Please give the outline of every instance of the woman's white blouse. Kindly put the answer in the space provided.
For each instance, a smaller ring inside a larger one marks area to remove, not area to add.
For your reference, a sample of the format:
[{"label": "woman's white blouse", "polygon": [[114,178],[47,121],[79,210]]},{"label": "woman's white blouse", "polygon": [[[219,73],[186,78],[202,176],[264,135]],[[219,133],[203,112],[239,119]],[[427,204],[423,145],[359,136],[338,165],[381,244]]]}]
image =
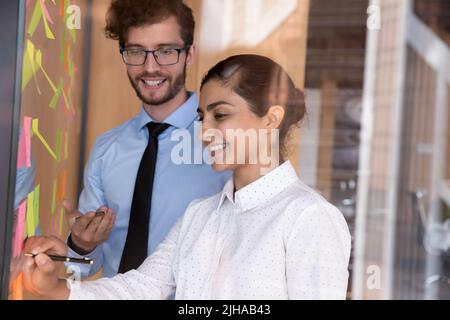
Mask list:
[{"label": "woman's white blouse", "polygon": [[166,299],[175,293],[175,299],[345,299],[348,279],[348,270],[351,242],[347,224],[340,211],[299,180],[293,167],[289,161],[233,194],[234,187],[232,179],[225,185],[222,193],[206,199],[193,201],[182,218],[178,221],[158,248],[138,269],[111,278],[88,282],[69,282],[71,288],[70,299]]}]

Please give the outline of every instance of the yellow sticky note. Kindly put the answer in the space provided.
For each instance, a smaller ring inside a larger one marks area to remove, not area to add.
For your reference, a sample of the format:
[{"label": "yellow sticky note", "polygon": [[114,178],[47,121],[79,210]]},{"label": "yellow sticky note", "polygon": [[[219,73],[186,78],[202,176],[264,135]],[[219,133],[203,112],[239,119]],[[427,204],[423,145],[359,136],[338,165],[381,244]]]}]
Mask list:
[{"label": "yellow sticky note", "polygon": [[42,17],[44,22],[46,35],[48,39],[55,40],[55,37],[53,33],[48,24],[48,23],[47,19],[45,15],[42,15]]},{"label": "yellow sticky note", "polygon": [[70,110],[70,103],[68,98],[63,88],[62,91],[62,92],[64,100],[66,107],[67,110]]},{"label": "yellow sticky note", "polygon": [[32,126],[33,133],[37,136],[49,153],[55,160],[59,160],[58,159],[56,154],[49,145],[48,143],[39,131],[39,119],[33,119]]},{"label": "yellow sticky note", "polygon": [[40,0],[36,0],[36,2],[30,22],[28,29],[28,35],[33,36],[38,26],[40,21],[43,20],[45,29],[46,37],[54,41],[55,37],[53,33],[48,24],[47,18],[44,12],[41,1]]},{"label": "yellow sticky note", "polygon": [[22,88],[22,92],[23,92],[33,76],[37,84],[36,85],[39,94],[41,94],[39,86],[36,78],[36,74],[39,70],[41,63],[42,55],[40,50],[36,50],[34,44],[29,40],[27,40],[23,61],[23,69]]},{"label": "yellow sticky note", "polygon": [[42,54],[39,50],[36,55],[36,63],[40,70],[42,70],[43,73],[48,82],[54,93],[57,93],[57,89],[58,90],[46,71],[42,65]]},{"label": "yellow sticky note", "polygon": [[40,4],[40,0],[36,0],[31,19],[28,27],[28,31],[27,31],[30,36],[33,36],[40,21],[43,14],[41,5]]},{"label": "yellow sticky note", "polygon": [[34,192],[32,192],[28,195],[27,202],[27,209],[26,222],[28,238],[35,235],[35,231],[34,212]]}]

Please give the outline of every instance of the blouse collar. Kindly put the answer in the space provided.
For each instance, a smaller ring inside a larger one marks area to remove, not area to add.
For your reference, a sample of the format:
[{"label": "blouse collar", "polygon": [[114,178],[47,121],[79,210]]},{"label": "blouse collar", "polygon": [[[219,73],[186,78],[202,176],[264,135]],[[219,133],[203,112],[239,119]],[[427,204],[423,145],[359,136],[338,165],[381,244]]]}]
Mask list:
[{"label": "blouse collar", "polygon": [[232,178],[226,183],[223,189],[221,197],[218,206],[218,210],[222,206],[226,199],[227,199],[235,206],[243,211],[248,211],[260,205],[278,194],[298,180],[297,174],[290,161],[288,160],[265,175],[234,193],[234,183]]}]

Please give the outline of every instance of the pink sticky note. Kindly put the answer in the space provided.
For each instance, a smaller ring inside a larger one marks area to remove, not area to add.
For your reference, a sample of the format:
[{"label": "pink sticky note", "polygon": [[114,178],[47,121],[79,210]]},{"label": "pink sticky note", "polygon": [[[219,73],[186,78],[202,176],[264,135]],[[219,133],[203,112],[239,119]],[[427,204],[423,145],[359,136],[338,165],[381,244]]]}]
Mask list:
[{"label": "pink sticky note", "polygon": [[42,4],[43,11],[47,20],[53,25],[54,23],[49,13],[48,9],[45,4],[44,0],[40,0],[41,2],[41,6]]},{"label": "pink sticky note", "polygon": [[13,257],[18,257],[21,253],[23,248],[24,234],[25,221],[26,211],[26,201],[23,201],[20,205],[18,209],[18,211],[17,222],[15,231],[13,245]]},{"label": "pink sticky note", "polygon": [[28,117],[25,117],[24,120],[21,137],[20,139],[18,153],[18,165],[17,163],[18,168],[27,168],[31,167],[31,156],[30,152],[31,148],[30,134],[31,128],[32,118]]}]

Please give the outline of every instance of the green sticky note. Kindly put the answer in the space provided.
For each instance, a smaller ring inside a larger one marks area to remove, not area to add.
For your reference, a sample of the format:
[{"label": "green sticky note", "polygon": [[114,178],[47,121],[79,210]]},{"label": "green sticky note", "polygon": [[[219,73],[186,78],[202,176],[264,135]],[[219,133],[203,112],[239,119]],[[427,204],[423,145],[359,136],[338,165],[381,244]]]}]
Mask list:
[{"label": "green sticky note", "polygon": [[61,78],[60,81],[58,85],[57,90],[54,94],[50,102],[49,107],[53,109],[55,109],[58,103],[61,96],[63,85],[63,81]]},{"label": "green sticky note", "polygon": [[29,24],[28,30],[28,34],[32,37],[34,34],[43,14],[41,5],[40,4],[40,0],[36,0],[35,5],[33,11],[32,17]]},{"label": "green sticky note", "polygon": [[56,200],[57,184],[57,179],[54,179],[53,184],[52,202],[51,209],[51,214],[53,215],[55,213],[56,205]]},{"label": "green sticky note", "polygon": [[67,9],[69,5],[70,5],[69,0],[64,0],[64,15],[63,20],[66,21],[67,15]]},{"label": "green sticky note", "polygon": [[71,58],[70,50],[70,46],[68,49],[69,53],[68,54],[68,70],[69,76],[71,79],[73,83],[74,72],[75,74],[74,69],[74,64]]},{"label": "green sticky note", "polygon": [[62,149],[62,130],[60,129],[58,129],[57,136],[57,144],[56,149],[57,155],[56,153],[57,159],[56,157],[57,161],[61,161]]},{"label": "green sticky note", "polygon": [[76,29],[71,29],[70,31],[69,29],[69,34],[71,35],[73,43],[76,44]]},{"label": "green sticky note", "polygon": [[40,185],[37,185],[34,191],[34,204],[33,202],[34,207],[33,212],[34,210],[34,221],[35,229],[39,226],[40,220],[39,206],[40,190]]}]

